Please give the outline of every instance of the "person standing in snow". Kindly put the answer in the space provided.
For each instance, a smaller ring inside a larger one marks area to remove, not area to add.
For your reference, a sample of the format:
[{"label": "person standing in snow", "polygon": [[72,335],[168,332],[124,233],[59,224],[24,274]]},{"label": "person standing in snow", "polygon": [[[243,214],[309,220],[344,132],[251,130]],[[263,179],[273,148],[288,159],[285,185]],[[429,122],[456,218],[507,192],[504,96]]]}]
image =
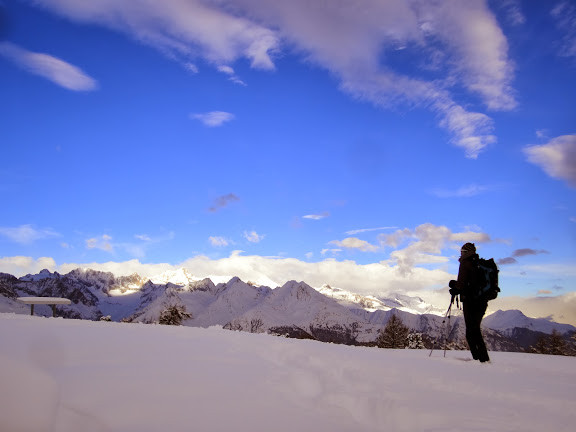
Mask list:
[{"label": "person standing in snow", "polygon": [[487,301],[475,294],[479,292],[478,262],[479,258],[474,243],[467,243],[462,246],[458,276],[458,280],[451,280],[449,283],[450,290],[449,291],[452,296],[460,295],[460,301],[462,302],[464,318],[466,327],[466,338],[473,358],[483,363],[490,360],[484,340],[481,331],[481,323],[487,308]]}]

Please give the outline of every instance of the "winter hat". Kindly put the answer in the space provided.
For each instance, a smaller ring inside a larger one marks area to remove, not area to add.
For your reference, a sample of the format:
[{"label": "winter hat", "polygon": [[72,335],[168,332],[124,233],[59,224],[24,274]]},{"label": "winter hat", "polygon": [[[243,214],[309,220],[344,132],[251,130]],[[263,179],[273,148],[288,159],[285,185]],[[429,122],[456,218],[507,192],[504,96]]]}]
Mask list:
[{"label": "winter hat", "polygon": [[475,254],[476,253],[476,249],[474,244],[472,243],[467,243],[462,246],[461,251],[461,255],[460,260],[465,259]]}]

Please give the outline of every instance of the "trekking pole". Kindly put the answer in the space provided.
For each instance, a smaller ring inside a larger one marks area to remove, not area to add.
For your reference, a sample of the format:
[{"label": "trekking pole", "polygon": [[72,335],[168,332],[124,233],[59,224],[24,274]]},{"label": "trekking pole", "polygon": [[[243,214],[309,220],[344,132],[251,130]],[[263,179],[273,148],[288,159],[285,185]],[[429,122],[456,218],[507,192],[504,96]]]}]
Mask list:
[{"label": "trekking pole", "polygon": [[[450,305],[448,309],[448,324],[447,324],[445,332],[446,332],[446,336],[444,340],[444,357],[446,356],[447,344],[451,334],[452,333],[451,328],[451,309],[453,304],[454,304],[455,297],[456,296],[452,295]],[[444,325],[444,323],[446,319],[446,317],[443,322]]]},{"label": "trekking pole", "polygon": [[[457,326],[455,325],[450,328],[450,332],[448,333],[447,340],[450,340]],[[446,355],[446,344],[445,346],[444,353],[444,358]],[[450,326],[450,316],[449,318],[449,328]]]},{"label": "trekking pole", "polygon": [[[443,320],[442,323],[444,326],[447,316],[450,321],[450,314],[452,306],[453,305],[455,296],[453,295],[451,298],[450,303]],[[435,343],[434,343],[430,352],[429,357],[431,356],[434,349]],[[444,346],[446,347],[446,337]],[[444,357],[445,355],[445,350],[444,352]]]}]

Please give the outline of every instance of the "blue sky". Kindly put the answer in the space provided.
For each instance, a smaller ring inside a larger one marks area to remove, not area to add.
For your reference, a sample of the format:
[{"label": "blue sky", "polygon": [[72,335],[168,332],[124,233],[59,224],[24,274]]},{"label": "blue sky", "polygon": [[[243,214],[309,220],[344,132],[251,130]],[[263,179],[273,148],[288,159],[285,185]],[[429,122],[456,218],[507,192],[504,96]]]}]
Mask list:
[{"label": "blue sky", "polygon": [[82,265],[120,272],[152,272],[184,266],[197,275],[238,275],[246,279],[279,284],[293,278],[318,286],[325,282],[361,293],[382,294],[397,291],[420,295],[442,306],[446,300],[446,284],[457,270],[458,249],[466,240],[476,243],[480,255],[500,260],[502,295],[493,308],[521,307],[525,313],[576,323],[576,14],[574,1],[358,1],[354,0],[271,2],[259,0],[214,1],[206,0],[126,1],[23,0],[1,3],[0,79],[0,200],[0,270],[21,276],[45,268],[63,271]]}]

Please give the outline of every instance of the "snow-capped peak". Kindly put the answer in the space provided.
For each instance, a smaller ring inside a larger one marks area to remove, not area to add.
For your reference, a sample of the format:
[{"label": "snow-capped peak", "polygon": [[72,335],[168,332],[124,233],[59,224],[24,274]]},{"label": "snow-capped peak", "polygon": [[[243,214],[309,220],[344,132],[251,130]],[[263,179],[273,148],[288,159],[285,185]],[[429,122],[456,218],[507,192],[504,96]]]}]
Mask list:
[{"label": "snow-capped peak", "polygon": [[192,282],[199,280],[190,274],[185,268],[180,268],[176,270],[170,270],[165,272],[161,274],[150,278],[151,281],[155,284],[165,284],[170,283],[181,286],[186,286]]},{"label": "snow-capped peak", "polygon": [[515,328],[526,328],[530,330],[546,333],[550,333],[554,330],[564,333],[570,331],[576,330],[576,328],[568,324],[560,324],[544,318],[530,318],[525,315],[519,310],[509,310],[505,311],[499,310],[484,318],[483,323],[484,326],[492,329],[507,332],[512,330]]},{"label": "snow-capped peak", "polygon": [[339,303],[345,306],[355,306],[368,311],[383,310],[390,310],[390,307],[386,306],[382,301],[373,296],[364,296],[357,294],[338,288],[334,288],[327,284],[317,289],[320,293],[335,300]]},{"label": "snow-capped peak", "polygon": [[325,297],[319,294],[318,291],[308,285],[304,282],[298,282],[293,280],[287,282],[281,287],[274,289],[274,296],[278,298],[287,298],[289,297],[297,301],[309,301],[312,299],[321,299]]},{"label": "snow-capped peak", "polygon": [[27,275],[20,278],[21,281],[26,281],[30,282],[33,281],[37,281],[45,279],[49,279],[56,278],[60,276],[57,272],[53,273],[46,269],[42,269],[39,273],[34,275],[30,274],[27,274]]},{"label": "snow-capped peak", "polygon": [[332,298],[341,304],[348,307],[353,306],[371,312],[379,310],[388,311],[394,308],[406,312],[414,314],[422,314],[426,313],[438,315],[442,315],[443,312],[439,309],[428,303],[419,297],[411,297],[403,294],[393,293],[385,297],[378,297],[371,295],[363,295],[354,293],[325,284],[321,288],[317,288],[317,291],[326,296]]}]

